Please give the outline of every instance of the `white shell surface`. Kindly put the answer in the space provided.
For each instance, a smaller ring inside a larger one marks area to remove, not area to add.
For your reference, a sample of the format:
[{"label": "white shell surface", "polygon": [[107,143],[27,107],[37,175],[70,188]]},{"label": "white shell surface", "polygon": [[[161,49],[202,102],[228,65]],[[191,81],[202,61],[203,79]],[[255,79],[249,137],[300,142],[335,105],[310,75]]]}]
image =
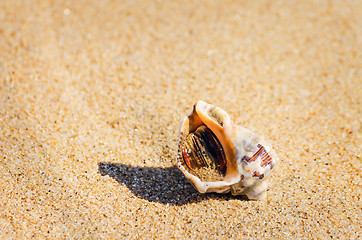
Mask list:
[{"label": "white shell surface", "polygon": [[[270,174],[276,163],[277,159],[275,153],[271,148],[263,139],[247,129],[236,125],[231,121],[229,115],[222,109],[200,100],[194,105],[192,113],[184,118],[181,122],[178,161],[178,166],[187,179],[192,183],[199,192],[203,193],[210,192],[225,193],[230,192],[234,195],[245,195],[250,199],[261,199],[265,198]],[[226,157],[227,165],[225,176],[220,180],[210,181],[202,181],[197,175],[193,174],[185,162],[183,157],[182,150],[186,137],[203,124],[212,131],[221,144]]]}]

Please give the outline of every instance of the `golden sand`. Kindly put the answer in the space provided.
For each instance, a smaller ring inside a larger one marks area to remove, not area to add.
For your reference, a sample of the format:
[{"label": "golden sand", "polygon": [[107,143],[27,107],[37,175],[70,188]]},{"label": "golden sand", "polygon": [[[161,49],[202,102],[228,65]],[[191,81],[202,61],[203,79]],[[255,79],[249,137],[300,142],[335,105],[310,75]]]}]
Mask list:
[{"label": "golden sand", "polygon": [[[361,153],[362,139],[362,1],[357,1],[80,1],[4,0],[0,5],[0,239],[46,238],[93,239],[151,239],[277,239],[328,238],[355,239],[361,237],[362,195]],[[193,105],[199,98],[226,110],[234,121],[267,138],[276,150],[280,159],[272,177],[267,199],[260,201],[248,201],[243,197],[214,194],[199,194],[175,166],[177,152],[178,130],[182,117],[190,113]]]}]

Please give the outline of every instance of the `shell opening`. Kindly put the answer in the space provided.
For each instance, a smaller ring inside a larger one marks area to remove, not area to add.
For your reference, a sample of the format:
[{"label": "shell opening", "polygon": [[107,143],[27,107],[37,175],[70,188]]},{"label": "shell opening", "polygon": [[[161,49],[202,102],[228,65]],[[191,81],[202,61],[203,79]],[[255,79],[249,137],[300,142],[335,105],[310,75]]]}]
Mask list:
[{"label": "shell opening", "polygon": [[221,180],[225,177],[227,167],[225,154],[221,144],[217,138],[214,134],[209,128],[204,125],[202,125],[195,130],[195,132],[189,134],[186,138],[183,144],[182,151],[182,157],[186,166],[194,175],[198,176],[201,180],[206,181],[210,181]]}]

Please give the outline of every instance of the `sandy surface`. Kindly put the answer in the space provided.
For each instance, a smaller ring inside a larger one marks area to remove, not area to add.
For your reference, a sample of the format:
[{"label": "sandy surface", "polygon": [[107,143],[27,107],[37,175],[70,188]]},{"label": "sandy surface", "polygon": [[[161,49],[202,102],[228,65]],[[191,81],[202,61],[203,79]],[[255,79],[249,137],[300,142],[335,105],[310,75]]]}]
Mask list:
[{"label": "sandy surface", "polygon": [[[25,1],[5,0],[0,3],[0,238],[59,238],[98,239],[102,238],[215,239],[268,239],[332,238],[349,239],[361,238],[362,204],[361,158],[362,134],[362,1],[207,1],[203,2],[125,1]],[[199,98],[225,109],[234,121],[264,136],[275,148],[280,159],[273,175],[267,198],[262,201],[249,201],[244,197],[197,193],[175,166],[179,123]]]}]

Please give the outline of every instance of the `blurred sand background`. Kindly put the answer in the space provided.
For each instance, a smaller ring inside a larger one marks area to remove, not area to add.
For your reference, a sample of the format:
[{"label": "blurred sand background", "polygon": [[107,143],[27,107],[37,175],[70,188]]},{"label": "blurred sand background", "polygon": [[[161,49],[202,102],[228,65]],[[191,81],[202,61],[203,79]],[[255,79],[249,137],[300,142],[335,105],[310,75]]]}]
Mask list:
[{"label": "blurred sand background", "polygon": [[[97,239],[121,238],[142,239],[273,239],[330,238],[351,239],[361,238],[362,205],[361,201],[362,91],[362,1],[356,1],[68,1],[4,0],[0,5],[0,239],[40,238]],[[244,197],[213,194],[198,194],[175,166],[179,125],[182,118],[191,112],[193,105],[198,98],[225,109],[234,121],[264,136],[275,148],[280,159],[265,201],[249,201]]]}]

